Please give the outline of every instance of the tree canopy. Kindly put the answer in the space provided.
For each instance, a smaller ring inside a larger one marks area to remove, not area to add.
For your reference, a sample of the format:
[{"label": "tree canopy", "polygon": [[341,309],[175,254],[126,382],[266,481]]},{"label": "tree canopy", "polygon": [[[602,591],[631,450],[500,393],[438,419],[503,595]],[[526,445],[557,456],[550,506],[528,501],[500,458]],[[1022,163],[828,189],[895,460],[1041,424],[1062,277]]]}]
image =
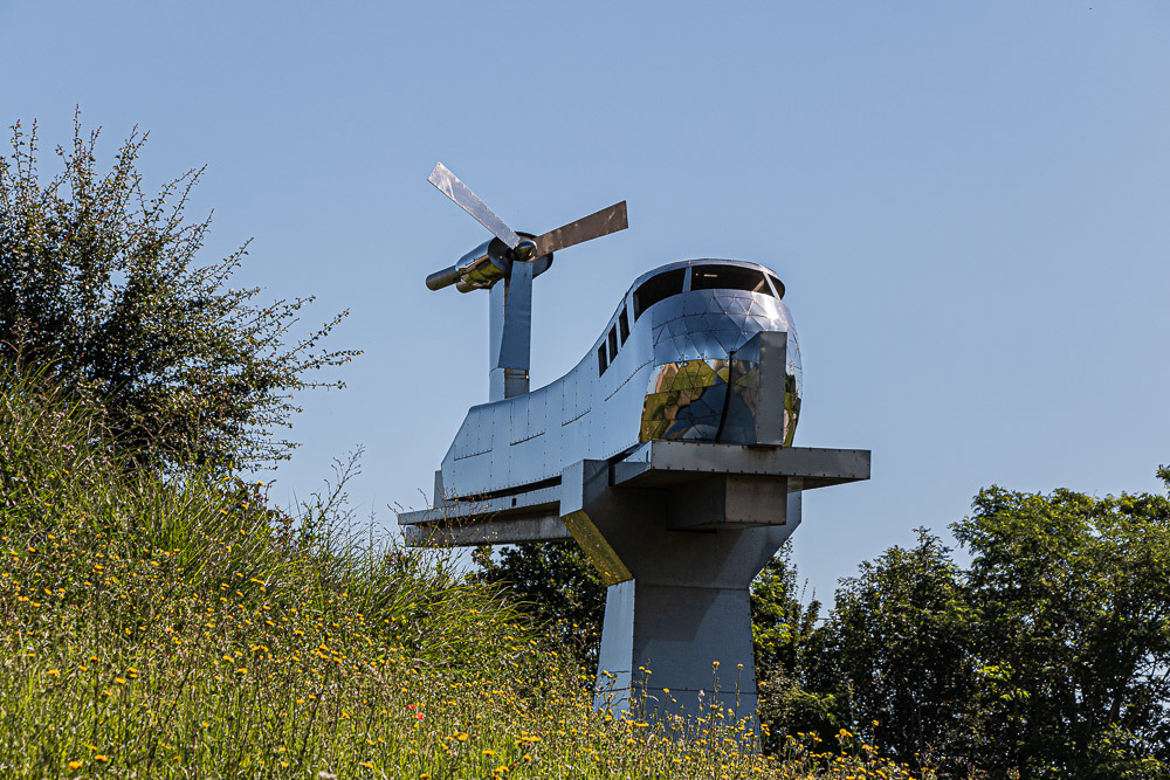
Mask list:
[{"label": "tree canopy", "polygon": [[923,762],[960,777],[973,773],[1030,778],[1097,777],[1165,777],[1170,770],[1170,499],[1148,494],[1099,498],[1064,489],[1048,494],[1014,492],[993,486],[975,496],[972,514],[951,527],[971,562],[961,567],[937,537],[922,528],[915,548],[894,547],[842,583],[827,619],[801,639],[805,650],[778,659],[762,673],[794,683],[764,691],[778,701],[818,701],[824,710],[765,705],[763,711],[777,732],[815,731],[828,740],[842,726],[908,762]]},{"label": "tree canopy", "polygon": [[944,756],[969,755],[976,690],[971,658],[974,615],[963,588],[959,567],[950,559],[947,547],[925,529],[918,529],[918,543],[912,548],[892,547],[873,562],[864,562],[857,576],[842,581],[827,632],[833,671],[848,690],[838,692],[853,727],[868,734],[902,760],[922,760],[936,766],[947,762]]},{"label": "tree canopy", "polygon": [[990,766],[1031,768],[1040,776],[1115,776],[1138,771],[1152,759],[1170,763],[1170,532],[1170,500],[1147,494],[1100,498],[1060,489],[1048,496],[1011,492],[993,486],[976,496],[973,515],[954,526],[955,535],[973,556],[967,575],[968,601],[979,609],[977,653],[986,690],[982,754]]},{"label": "tree canopy", "polygon": [[342,312],[297,338],[292,336],[302,309],[312,296],[261,302],[259,286],[232,290],[227,285],[247,253],[247,242],[227,257],[203,264],[197,260],[212,219],[189,220],[184,211],[204,168],[191,169],[150,193],[136,164],[148,136],[134,129],[120,146],[108,171],[98,170],[99,129],[86,133],[76,115],[72,143],[54,150],[63,170],[43,182],[38,170],[41,157],[35,122],[27,132],[19,121],[12,126],[11,154],[0,159],[0,361],[24,369],[44,372],[54,385],[72,393],[96,398],[104,405],[110,433],[138,458],[151,457],[162,463],[188,462],[219,467],[258,467],[286,457],[295,444],[275,435],[298,410],[293,394],[310,387],[341,387],[341,381],[315,379],[320,369],[348,362],[358,351],[325,349],[321,343],[348,312]]}]

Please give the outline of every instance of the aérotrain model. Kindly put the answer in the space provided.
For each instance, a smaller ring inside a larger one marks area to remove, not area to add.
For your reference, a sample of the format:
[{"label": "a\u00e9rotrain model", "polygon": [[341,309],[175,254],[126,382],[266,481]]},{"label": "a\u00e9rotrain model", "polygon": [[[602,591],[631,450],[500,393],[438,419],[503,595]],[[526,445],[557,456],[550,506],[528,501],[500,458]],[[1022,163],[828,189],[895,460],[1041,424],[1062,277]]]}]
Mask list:
[{"label": "a\u00e9rotrain model", "polygon": [[[469,253],[457,264],[427,277],[432,290],[453,284],[463,292],[486,288],[493,292],[491,334],[493,358],[490,402],[470,409],[442,463],[439,492],[434,501],[480,500],[557,480],[566,466],[584,459],[613,460],[650,440],[667,440],[780,445],[791,445],[800,409],[801,364],[796,329],[783,298],[785,286],[770,269],[755,263],[732,260],[700,259],[665,264],[637,278],[616,308],[593,347],[571,371],[545,386],[528,392],[531,280],[552,265],[553,251],[627,227],[624,202],[537,238],[514,233],[440,163],[430,177],[433,183],[495,233],[497,237]],[[760,410],[760,345],[751,338],[761,332],[785,334],[785,369],[772,380],[783,383],[784,393],[764,395],[782,401],[779,409]],[[761,414],[780,417],[781,427],[761,440],[756,418]]]},{"label": "a\u00e9rotrain model", "polygon": [[[565,376],[529,391],[532,279],[552,267],[554,251],[628,227],[624,201],[540,236],[514,232],[440,162],[429,180],[492,232],[495,237],[426,279],[430,289],[489,290],[490,401],[470,408],[436,475],[433,506],[398,515],[408,543],[428,546],[489,544],[573,538],[584,550],[608,587],[598,671],[597,706],[619,709],[639,695],[646,712],[698,712],[716,702],[749,718],[756,708],[749,583],[801,521],[801,491],[869,478],[868,451],[792,447],[801,407],[802,378],[799,345],[780,279],[764,265],[734,260],[696,259],[662,265],[634,280],[585,356]],[[712,692],[712,664],[743,671],[734,685]]]}]

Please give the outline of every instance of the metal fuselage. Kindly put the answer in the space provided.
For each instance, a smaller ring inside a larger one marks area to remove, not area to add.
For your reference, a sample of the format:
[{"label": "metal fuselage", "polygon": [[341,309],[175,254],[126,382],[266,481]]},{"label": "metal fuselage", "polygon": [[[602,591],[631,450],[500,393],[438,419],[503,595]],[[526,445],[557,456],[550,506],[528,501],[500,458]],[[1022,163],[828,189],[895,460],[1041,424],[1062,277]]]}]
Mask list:
[{"label": "metal fuselage", "polygon": [[[522,395],[471,408],[444,459],[436,485],[436,500],[471,499],[502,495],[559,480],[566,466],[584,460],[611,460],[629,452],[641,443],[657,439],[744,444],[791,444],[800,406],[801,365],[797,335],[778,280],[768,268],[750,262],[703,259],[670,263],[643,275],[632,284],[595,345],[575,367],[555,382]],[[757,393],[759,356],[740,349],[759,332],[787,333],[782,441],[760,442],[753,440],[752,420],[760,413],[755,401],[776,395]],[[647,304],[646,287],[681,274],[679,289]],[[765,284],[713,288],[722,274],[747,278],[756,273]]]}]

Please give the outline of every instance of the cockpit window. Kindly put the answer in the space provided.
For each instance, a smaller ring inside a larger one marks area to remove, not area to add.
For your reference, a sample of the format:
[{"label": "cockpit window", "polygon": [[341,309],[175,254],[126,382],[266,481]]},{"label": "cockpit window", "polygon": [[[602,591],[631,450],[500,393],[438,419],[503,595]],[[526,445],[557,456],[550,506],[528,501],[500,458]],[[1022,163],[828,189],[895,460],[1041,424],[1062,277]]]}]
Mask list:
[{"label": "cockpit window", "polygon": [[767,276],[771,281],[774,289],[777,295],[783,299],[785,292],[785,287],[781,280],[773,274],[768,273]]},{"label": "cockpit window", "polygon": [[682,292],[685,279],[685,269],[676,269],[659,274],[645,281],[634,293],[634,314],[636,321],[644,311],[654,304],[666,298]]},{"label": "cockpit window", "polygon": [[773,294],[762,272],[758,270],[736,266],[720,265],[699,265],[692,268],[691,290],[708,289],[734,289],[769,295]]}]

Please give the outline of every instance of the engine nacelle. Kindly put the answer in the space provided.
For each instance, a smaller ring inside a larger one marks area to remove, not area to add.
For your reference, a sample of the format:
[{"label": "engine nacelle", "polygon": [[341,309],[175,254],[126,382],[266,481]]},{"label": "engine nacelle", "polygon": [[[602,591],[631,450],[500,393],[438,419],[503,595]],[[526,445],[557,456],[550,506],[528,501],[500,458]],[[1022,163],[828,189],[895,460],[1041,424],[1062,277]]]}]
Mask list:
[{"label": "engine nacelle", "polygon": [[[454,265],[431,274],[426,279],[426,286],[433,291],[455,284],[457,290],[464,293],[479,289],[489,289],[496,283],[507,276],[514,261],[513,252],[498,238],[493,238],[467,253]],[[553,252],[533,260],[533,277],[538,276],[551,266],[553,259]],[[517,233],[522,237],[531,239],[536,237],[526,233]]]}]

